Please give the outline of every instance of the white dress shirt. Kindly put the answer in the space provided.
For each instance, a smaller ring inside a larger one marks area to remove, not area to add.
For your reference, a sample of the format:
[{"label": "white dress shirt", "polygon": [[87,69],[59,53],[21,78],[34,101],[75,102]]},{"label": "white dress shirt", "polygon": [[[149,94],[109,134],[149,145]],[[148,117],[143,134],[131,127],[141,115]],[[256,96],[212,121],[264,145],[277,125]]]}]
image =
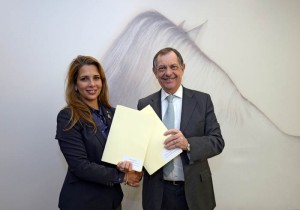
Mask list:
[{"label": "white dress shirt", "polygon": [[[174,111],[175,117],[174,128],[180,130],[181,117],[182,109],[182,105],[183,89],[181,85],[180,86],[177,91],[173,94],[175,96],[173,100]],[[164,180],[175,181],[184,181],[183,165],[182,162],[180,155],[178,155],[178,156],[174,158],[174,168],[172,172],[168,175],[164,174]],[[162,89],[161,98],[162,115],[162,119],[163,119],[167,109],[168,103],[167,99],[166,98],[170,95],[167,93]]]}]

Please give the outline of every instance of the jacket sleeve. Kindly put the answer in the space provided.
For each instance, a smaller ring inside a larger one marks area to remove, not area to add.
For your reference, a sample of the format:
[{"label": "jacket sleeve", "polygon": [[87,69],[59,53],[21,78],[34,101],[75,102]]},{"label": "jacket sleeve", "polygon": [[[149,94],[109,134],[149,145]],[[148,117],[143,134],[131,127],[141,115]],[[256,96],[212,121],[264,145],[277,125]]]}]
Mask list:
[{"label": "jacket sleeve", "polygon": [[[204,124],[203,135],[189,137],[187,138],[190,144],[190,150],[191,148],[190,157],[191,162],[197,161],[200,160],[205,160],[219,154],[223,151],[225,144],[224,140],[222,136],[220,127],[214,112],[214,107],[211,99],[209,95],[205,94],[206,96],[204,101],[205,101],[204,105],[205,111]],[[199,128],[200,131],[203,128]]]},{"label": "jacket sleeve", "polygon": [[[56,139],[58,140],[60,148],[66,160],[69,167],[70,172],[78,178],[82,180],[98,183],[106,185],[111,186],[115,183],[122,183],[125,174],[117,170],[116,167],[104,165],[100,161],[97,163],[91,160],[91,157],[100,154],[88,154],[85,143],[89,143],[92,144],[92,140],[83,138],[83,134],[84,130],[83,125],[79,122],[74,125],[71,129],[68,129],[70,125],[70,112],[68,109],[64,109],[58,114],[57,121],[57,128]],[[99,146],[95,144],[95,147]],[[84,142],[89,141],[91,142]]]}]

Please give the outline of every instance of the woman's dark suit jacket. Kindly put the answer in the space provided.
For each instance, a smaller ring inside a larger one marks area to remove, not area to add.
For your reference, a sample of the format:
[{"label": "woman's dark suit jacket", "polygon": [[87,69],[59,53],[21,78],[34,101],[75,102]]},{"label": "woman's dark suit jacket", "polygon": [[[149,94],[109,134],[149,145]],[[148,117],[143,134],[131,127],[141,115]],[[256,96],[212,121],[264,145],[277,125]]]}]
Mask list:
[{"label": "woman's dark suit jacket", "polygon": [[[122,190],[120,184],[123,180],[124,174],[118,171],[115,166],[101,161],[102,156],[105,147],[106,141],[103,137],[100,131],[94,132],[93,127],[83,123],[78,122],[69,130],[64,130],[69,127],[70,119],[70,110],[66,108],[59,112],[57,119],[57,128],[56,139],[58,140],[60,148],[68,164],[68,168],[59,199],[59,208],[63,210],[111,210],[117,208],[121,203],[123,196]],[[109,127],[110,127],[115,109],[110,109],[103,107],[103,112],[108,123]]]}]

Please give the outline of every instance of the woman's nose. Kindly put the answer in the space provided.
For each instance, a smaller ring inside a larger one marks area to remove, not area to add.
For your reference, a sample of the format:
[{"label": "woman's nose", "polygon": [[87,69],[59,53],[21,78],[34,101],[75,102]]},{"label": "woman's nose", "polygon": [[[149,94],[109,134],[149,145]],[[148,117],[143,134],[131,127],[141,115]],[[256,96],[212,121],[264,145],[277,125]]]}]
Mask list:
[{"label": "woman's nose", "polygon": [[94,80],[92,78],[89,83],[90,86],[94,86],[95,84]]}]

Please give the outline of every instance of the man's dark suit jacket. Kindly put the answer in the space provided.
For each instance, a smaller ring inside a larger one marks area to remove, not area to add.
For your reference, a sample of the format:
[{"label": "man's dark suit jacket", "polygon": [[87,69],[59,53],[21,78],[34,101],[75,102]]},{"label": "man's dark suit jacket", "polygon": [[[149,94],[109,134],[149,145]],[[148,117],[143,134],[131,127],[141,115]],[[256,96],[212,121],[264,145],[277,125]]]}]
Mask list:
[{"label": "man's dark suit jacket", "polygon": [[[189,210],[212,210],[216,205],[210,168],[207,159],[221,153],[225,145],[221,132],[221,131],[214,112],[214,108],[210,97],[208,94],[188,89],[183,87],[182,111],[180,129],[183,134],[187,139],[190,145],[190,160],[185,151],[180,155],[183,163],[185,182],[185,192]],[[161,210],[164,183],[163,182],[163,170],[160,169],[150,176],[145,170],[143,181],[142,203],[144,210]],[[161,91],[159,91],[145,98],[139,100],[138,105],[138,109],[140,110],[150,104],[159,117],[161,118]]]},{"label": "man's dark suit jacket", "polygon": [[[117,170],[115,166],[105,163],[101,161],[102,155],[105,147],[106,141],[103,137],[100,131],[94,132],[93,128],[83,122],[78,122],[71,130],[64,130],[69,127],[70,113],[70,109],[64,109],[58,114],[57,121],[57,128],[56,139],[58,139],[60,148],[68,164],[68,168],[64,183],[60,194],[59,203],[59,208],[63,210],[97,210],[101,209],[106,210],[111,210],[116,208],[120,205],[123,195],[120,185],[122,175]],[[110,109],[103,107],[103,112],[110,128],[114,112],[114,109]]]}]

